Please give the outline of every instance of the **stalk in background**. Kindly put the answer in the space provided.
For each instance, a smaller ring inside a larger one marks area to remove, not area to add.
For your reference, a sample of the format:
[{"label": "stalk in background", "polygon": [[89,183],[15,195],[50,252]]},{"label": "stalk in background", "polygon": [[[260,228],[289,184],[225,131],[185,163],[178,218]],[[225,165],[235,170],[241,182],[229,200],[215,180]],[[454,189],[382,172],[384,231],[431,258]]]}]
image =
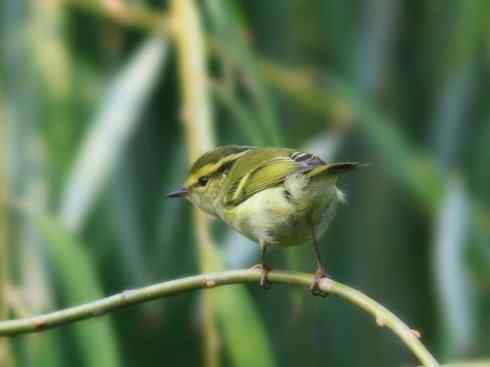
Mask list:
[{"label": "stalk in background", "polygon": [[[175,38],[178,55],[178,65],[181,95],[181,120],[184,126],[189,162],[193,162],[202,154],[211,149],[214,145],[211,104],[209,98],[207,80],[207,67],[204,42],[198,11],[193,0],[172,0],[171,5],[171,20]],[[216,311],[212,301],[210,293],[203,293],[202,300],[205,366],[210,367],[218,367],[220,361]],[[201,273],[215,270],[216,249],[209,234],[209,227],[205,215],[194,208],[194,214],[198,247],[198,259]]]},{"label": "stalk in background", "polygon": [[[8,217],[7,209],[8,187],[7,168],[8,152],[7,125],[6,120],[2,118],[3,122],[0,123],[0,153],[0,320],[6,320],[8,317],[8,307],[7,290],[9,286],[9,272],[8,233]],[[0,340],[0,366],[5,367],[13,366],[13,361],[11,357],[8,339],[4,338]],[[0,114],[3,114],[3,106],[0,100]]]}]

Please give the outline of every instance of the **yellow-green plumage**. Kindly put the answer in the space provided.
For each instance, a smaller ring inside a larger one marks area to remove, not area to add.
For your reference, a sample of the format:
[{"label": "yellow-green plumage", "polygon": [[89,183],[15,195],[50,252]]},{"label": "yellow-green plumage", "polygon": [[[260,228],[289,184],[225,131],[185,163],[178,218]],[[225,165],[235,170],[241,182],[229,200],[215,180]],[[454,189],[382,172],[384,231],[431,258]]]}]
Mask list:
[{"label": "yellow-green plumage", "polygon": [[[248,146],[229,145],[219,147],[205,154],[195,162],[183,189],[169,196],[185,196],[195,205],[210,214],[218,217],[247,237],[260,243],[264,254],[267,245],[289,246],[302,244],[309,240],[313,240],[317,250],[316,238],[324,232],[334,216],[338,203],[343,201],[343,194],[336,186],[337,174],[357,167],[358,163],[336,163],[328,164],[311,154],[284,148],[257,148]],[[317,260],[320,271],[322,268],[317,251]]]},{"label": "yellow-green plumage", "polygon": [[291,155],[296,151],[288,149],[262,149],[258,151],[250,151],[236,162],[223,186],[223,196],[217,208],[217,213],[224,221],[249,238],[261,242],[283,246],[299,245],[311,239],[311,225],[315,226],[315,231],[319,235],[325,230],[334,213],[338,202],[343,196],[335,186],[336,177],[327,175],[328,170],[319,170],[312,172],[313,168],[292,159]]}]

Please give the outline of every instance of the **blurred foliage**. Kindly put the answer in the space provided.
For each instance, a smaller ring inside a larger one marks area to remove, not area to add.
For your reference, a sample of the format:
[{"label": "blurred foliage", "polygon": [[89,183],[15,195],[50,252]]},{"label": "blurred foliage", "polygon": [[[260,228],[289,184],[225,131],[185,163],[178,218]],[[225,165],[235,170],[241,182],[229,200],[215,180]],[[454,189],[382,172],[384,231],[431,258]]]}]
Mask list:
[{"label": "blurred foliage", "polygon": [[[196,1],[206,37],[212,101],[218,143],[281,145],[314,150],[328,159],[369,161],[370,168],[341,179],[349,199],[321,243],[332,276],[368,293],[422,333],[423,341],[441,362],[490,358],[490,109],[488,104],[490,75],[489,8],[486,0],[345,0],[204,0]],[[0,2],[0,105],[2,154],[8,151],[6,177],[0,177],[0,191],[7,194],[7,203],[0,203],[0,217],[8,219],[8,252],[0,254],[0,266],[10,265],[9,287],[20,293],[24,311],[34,314],[165,279],[196,273],[199,268],[190,205],[165,199],[164,194],[179,185],[186,173],[185,144],[181,120],[178,73],[165,0],[4,0]],[[321,365],[390,366],[414,362],[397,340],[349,306],[335,299],[319,300],[278,286],[266,293],[254,286],[218,292],[214,306],[219,320],[219,354],[223,366],[317,366]],[[127,309],[99,319],[42,334],[16,338],[11,342],[10,356],[17,366],[135,366],[159,364],[202,365],[202,310],[195,294]],[[245,268],[258,258],[258,246],[232,235],[222,223],[213,223],[213,235],[226,263]],[[313,270],[311,248],[301,247],[286,251],[274,250],[270,257],[273,266]],[[18,302],[11,302],[11,318],[19,315]],[[8,358],[0,354],[0,366],[9,366]],[[10,304],[7,296],[0,296],[0,307]]]}]

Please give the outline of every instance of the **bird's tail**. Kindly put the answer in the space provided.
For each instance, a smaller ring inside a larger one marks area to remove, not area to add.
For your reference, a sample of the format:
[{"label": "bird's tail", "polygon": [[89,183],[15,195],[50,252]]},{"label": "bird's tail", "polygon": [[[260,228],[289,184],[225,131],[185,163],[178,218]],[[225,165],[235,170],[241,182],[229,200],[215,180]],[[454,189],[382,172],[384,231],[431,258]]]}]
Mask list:
[{"label": "bird's tail", "polygon": [[362,167],[367,166],[367,164],[356,162],[341,162],[339,163],[334,163],[318,166],[305,174],[309,177],[313,177],[321,175],[332,175],[332,176],[336,175],[357,169]]}]

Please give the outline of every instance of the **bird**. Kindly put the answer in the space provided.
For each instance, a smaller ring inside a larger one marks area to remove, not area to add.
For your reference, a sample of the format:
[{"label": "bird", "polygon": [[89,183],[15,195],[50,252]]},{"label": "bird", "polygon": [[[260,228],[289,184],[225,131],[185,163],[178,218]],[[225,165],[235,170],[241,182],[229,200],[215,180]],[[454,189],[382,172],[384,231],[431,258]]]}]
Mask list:
[{"label": "bird", "polygon": [[338,175],[355,169],[364,165],[358,162],[347,162],[327,163],[314,154],[288,148],[266,147],[258,147],[242,145],[223,145],[218,146],[202,155],[193,163],[183,186],[179,189],[166,195],[171,198],[184,198],[211,216],[221,218],[224,222],[243,235],[259,244],[261,251],[261,262],[254,267],[261,271],[260,286],[267,289],[270,285],[266,275],[271,269],[266,263],[266,253],[269,246],[288,247],[312,242],[316,265],[316,272],[310,288],[313,295],[324,295],[319,286],[320,279],[327,277],[326,269],[321,260],[319,242],[319,238],[331,224],[339,204],[345,203],[345,195],[336,185]]}]

